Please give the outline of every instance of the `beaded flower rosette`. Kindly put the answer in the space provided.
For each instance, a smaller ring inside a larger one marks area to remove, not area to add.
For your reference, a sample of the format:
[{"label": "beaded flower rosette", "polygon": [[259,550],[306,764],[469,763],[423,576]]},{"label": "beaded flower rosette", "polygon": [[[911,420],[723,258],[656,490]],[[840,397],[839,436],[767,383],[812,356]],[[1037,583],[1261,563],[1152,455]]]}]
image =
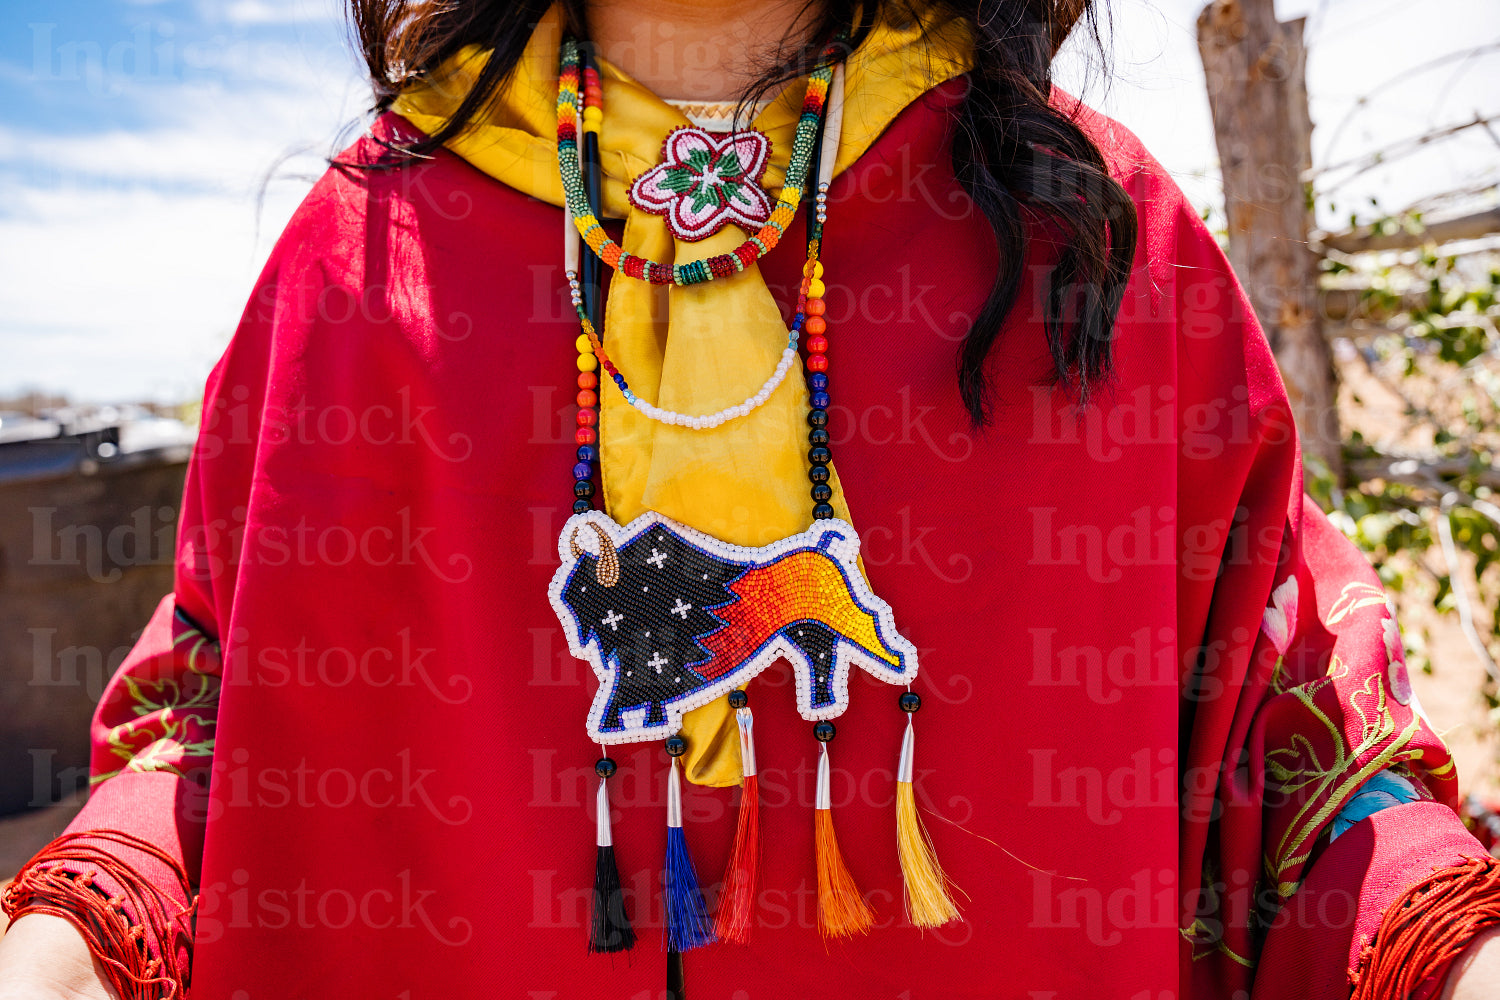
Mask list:
[{"label": "beaded flower rosette", "polygon": [[[771,153],[770,139],[756,130],[713,135],[696,128],[677,128],[663,140],[662,161],[634,179],[629,195],[636,207],[665,216],[674,236],[699,240],[731,223],[752,232],[734,252],[669,265],[628,254],[606,234],[597,214],[601,177],[598,135],[603,119],[603,88],[583,46],[566,39],[560,57],[557,154],[569,217],[564,266],[579,321],[573,515],[563,527],[549,597],[573,654],[589,663],[599,683],[588,714],[587,733],[607,752],[596,764],[596,869],[588,949],[597,952],[625,951],[635,943],[614,851],[607,782],[618,770],[608,746],[661,738],[667,753],[667,851],[662,872],[668,955],[723,939],[745,944],[752,929],[760,854],[757,758],[746,684],[778,660],[789,661],[796,679],[797,708],[818,744],[818,779],[814,815],[819,931],[828,936],[868,933],[875,919],[838,849],[831,816],[829,745],[849,701],[849,675],[856,666],[879,680],[906,688],[897,700],[908,721],[896,768],[895,850],[901,864],[908,918],[917,927],[935,927],[960,918],[949,885],[915,809],[912,718],[922,700],[909,688],[918,671],[917,649],[896,628],[891,607],[872,592],[859,564],[859,536],[832,506],[828,336],[821,244],[842,116],[842,70],[834,41],[809,79],[782,189],[774,207],[758,183]],[[623,526],[594,506],[599,457],[599,398],[607,376],[626,403],[651,420],[704,432],[742,418],[763,405],[800,362],[808,387],[808,466],[811,525],[802,532],[758,548],[730,544],[652,511]],[[739,273],[778,245],[801,205],[809,179],[818,185],[807,219],[807,256],[785,351],[764,384],[742,402],[708,415],[662,409],[637,396],[606,350],[600,318],[600,268],[655,284],[697,285]],[[710,918],[683,832],[679,761],[689,746],[681,733],[684,714],[723,697],[735,714],[742,778],[737,830],[715,916]]]}]

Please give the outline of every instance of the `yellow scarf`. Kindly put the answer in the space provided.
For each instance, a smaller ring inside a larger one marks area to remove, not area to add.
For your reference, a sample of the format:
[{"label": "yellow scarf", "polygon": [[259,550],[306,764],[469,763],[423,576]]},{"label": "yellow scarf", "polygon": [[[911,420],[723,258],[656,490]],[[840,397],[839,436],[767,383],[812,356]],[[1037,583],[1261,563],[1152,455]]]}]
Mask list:
[{"label": "yellow scarf", "polygon": [[[807,529],[810,507],[805,457],[807,392],[794,371],[758,410],[708,431],[654,423],[630,406],[618,392],[600,390],[603,493],[609,515],[623,525],[650,509],[736,545],[760,546]],[[744,401],[774,369],[786,344],[787,324],[754,264],[737,275],[694,286],[662,288],[617,275],[611,283],[602,331],[611,357],[639,397],[658,406],[697,416]],[[483,172],[539,200],[564,205],[556,152],[556,106],[561,17],[555,6],[536,27],[510,81],[485,114],[447,146]],[[604,217],[626,220],[622,245],[627,253],[670,264],[733,250],[746,235],[732,225],[694,244],[677,242],[662,218],[631,205],[626,193],[633,179],[657,163],[665,134],[688,120],[608,62],[600,64],[605,116],[600,136]],[[844,117],[835,173],[855,162],[901,110],[926,91],[970,68],[970,45],[961,29],[928,30],[913,25],[877,27],[845,64]],[[685,714],[682,728],[691,749],[683,760],[687,777],[698,784],[727,787],[740,781],[737,728],[725,698]],[[393,109],[430,135],[449,120],[487,61],[490,52],[470,45],[400,96]],[[763,184],[773,201],[784,178],[805,85],[793,83],[752,122],[773,144]],[[834,471],[832,504],[838,516],[852,522]],[[802,255],[802,248],[787,243],[772,252]],[[815,194],[815,178],[808,178],[805,197]]]}]

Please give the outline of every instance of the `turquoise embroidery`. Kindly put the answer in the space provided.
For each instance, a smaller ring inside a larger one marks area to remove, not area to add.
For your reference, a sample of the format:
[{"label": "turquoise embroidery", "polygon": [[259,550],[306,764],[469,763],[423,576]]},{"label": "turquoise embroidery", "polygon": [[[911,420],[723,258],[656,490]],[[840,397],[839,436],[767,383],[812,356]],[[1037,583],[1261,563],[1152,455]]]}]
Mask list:
[{"label": "turquoise embroidery", "polygon": [[1367,781],[1336,815],[1331,826],[1330,843],[1355,823],[1385,809],[1412,802],[1420,801],[1422,797],[1410,781],[1388,770],[1379,772]]}]

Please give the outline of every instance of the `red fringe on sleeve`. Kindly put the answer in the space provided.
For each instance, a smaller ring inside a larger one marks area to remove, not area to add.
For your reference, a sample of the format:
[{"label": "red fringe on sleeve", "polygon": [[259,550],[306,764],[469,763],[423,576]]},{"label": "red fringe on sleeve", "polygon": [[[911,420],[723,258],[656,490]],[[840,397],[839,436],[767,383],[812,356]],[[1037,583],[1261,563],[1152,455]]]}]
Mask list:
[{"label": "red fringe on sleeve", "polygon": [[99,960],[121,1000],[184,1000],[187,996],[193,906],[183,907],[119,855],[122,848],[143,853],[169,870],[178,879],[181,898],[192,898],[186,871],[176,858],[146,840],[112,829],[63,834],[27,863],[0,897],[0,906],[13,919],[33,912],[66,918],[84,937],[91,953]]},{"label": "red fringe on sleeve", "polygon": [[1362,950],[1353,977],[1356,986],[1351,1000],[1386,1000],[1437,996],[1453,963],[1481,931],[1500,925],[1500,862],[1492,858],[1474,858],[1436,871],[1432,876],[1410,887],[1387,907],[1375,935]]}]

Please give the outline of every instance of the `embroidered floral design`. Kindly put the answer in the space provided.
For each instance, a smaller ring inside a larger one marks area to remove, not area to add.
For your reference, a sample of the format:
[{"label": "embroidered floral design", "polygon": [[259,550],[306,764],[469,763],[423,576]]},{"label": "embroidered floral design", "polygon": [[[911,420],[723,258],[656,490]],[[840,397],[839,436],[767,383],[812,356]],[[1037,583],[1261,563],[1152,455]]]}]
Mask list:
[{"label": "embroidered floral design", "polygon": [[1289,648],[1297,624],[1298,604],[1298,579],[1293,575],[1271,592],[1272,604],[1263,611],[1262,630],[1280,656],[1284,656]]},{"label": "embroidered floral design", "polygon": [[1393,602],[1388,600],[1387,604],[1390,615],[1382,621],[1382,636],[1388,660],[1388,679],[1394,698],[1402,705],[1410,705],[1414,695],[1404,659],[1404,653]]},{"label": "embroidered floral design", "polygon": [[764,133],[755,130],[716,135],[696,126],[682,126],[669,133],[663,144],[662,162],[639,176],[628,192],[632,203],[646,212],[665,216],[670,231],[679,239],[692,242],[707,238],[732,222],[748,230],[756,229],[769,220],[772,204],[760,183],[769,159],[770,140]]},{"label": "embroidered floral design", "polygon": [[1366,783],[1336,814],[1330,830],[1330,841],[1340,836],[1358,821],[1385,809],[1403,804],[1422,800],[1423,796],[1409,779],[1389,769],[1373,775]]}]

